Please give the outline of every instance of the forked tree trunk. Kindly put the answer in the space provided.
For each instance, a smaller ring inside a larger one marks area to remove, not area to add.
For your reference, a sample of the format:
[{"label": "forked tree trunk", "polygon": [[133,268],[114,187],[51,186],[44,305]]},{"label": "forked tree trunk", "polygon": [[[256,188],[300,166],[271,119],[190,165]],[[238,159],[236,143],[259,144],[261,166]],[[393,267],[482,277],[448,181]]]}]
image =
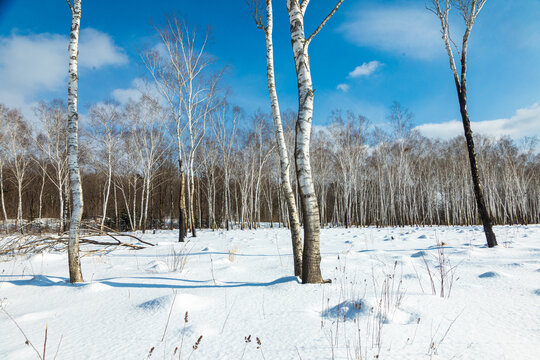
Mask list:
[{"label": "forked tree trunk", "polygon": [[464,3],[466,6],[460,9],[466,24],[466,29],[462,39],[460,64],[461,62],[461,74],[458,74],[450,39],[449,30],[449,22],[450,2],[446,0],[444,9],[442,9],[439,0],[433,0],[434,7],[430,9],[439,19],[441,23],[442,33],[442,37],[449,60],[451,70],[453,75],[459,102],[461,115],[467,144],[469,160],[475,197],[480,218],[483,224],[488,247],[493,247],[497,245],[496,237],[493,231],[491,219],[487,209],[482,191],[474,143],[467,107],[467,60],[468,42],[475,20],[485,3],[485,0],[472,0],[468,3]]},{"label": "forked tree trunk", "polygon": [[308,50],[304,33],[304,15],[299,2],[294,0],[287,0],[287,6],[289,14],[291,39],[296,68],[299,104],[298,117],[296,124],[295,158],[297,179],[299,186],[300,197],[302,206],[304,231],[304,244],[302,266],[302,283],[323,283],[320,267],[321,260],[319,239],[320,231],[319,211],[312,176],[310,161],[310,142],[314,97],[310,69]]},{"label": "forked tree trunk", "polygon": [[70,34],[70,41],[68,49],[69,55],[69,73],[68,96],[68,162],[73,206],[71,216],[68,247],[68,258],[70,278],[71,283],[83,282],[79,253],[79,240],[80,222],[82,217],[83,207],[83,201],[78,159],[78,122],[77,101],[78,79],[77,63],[78,55],[78,45],[81,14],[81,0],[74,0],[72,5],[68,2],[72,12],[72,22]]},{"label": "forked tree trunk", "polygon": [[288,209],[292,243],[295,276],[302,278],[302,243],[299,220],[294,194],[290,181],[290,166],[283,129],[280,110],[275,83],[272,34],[273,30],[273,12],[271,0],[266,0],[267,18],[266,27],[263,29],[265,34],[266,42],[267,74],[268,87],[270,98],[277,146],[280,162],[281,184],[286,200]]},{"label": "forked tree trunk", "polygon": [[319,239],[320,235],[320,221],[318,204],[313,182],[310,160],[310,143],[313,112],[314,94],[311,76],[308,49],[310,41],[316,36],[338,9],[344,0],[339,0],[330,13],[310,36],[306,39],[304,29],[304,14],[310,1],[287,0],[287,6],[289,17],[291,40],[297,75],[298,99],[298,118],[296,124],[295,157],[297,180],[302,207],[301,206],[304,230],[304,243],[302,265],[302,283],[323,283],[320,267],[321,260]]}]

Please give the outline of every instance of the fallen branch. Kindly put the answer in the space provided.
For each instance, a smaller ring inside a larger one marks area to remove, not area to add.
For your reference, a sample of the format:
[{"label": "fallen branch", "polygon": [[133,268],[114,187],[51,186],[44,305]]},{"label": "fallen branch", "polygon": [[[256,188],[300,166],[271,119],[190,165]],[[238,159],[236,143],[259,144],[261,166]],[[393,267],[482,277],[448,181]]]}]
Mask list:
[{"label": "fallen branch", "polygon": [[[37,254],[47,251],[66,251],[69,238],[67,235],[42,237],[33,235],[19,235],[17,236],[10,236],[0,240],[0,256],[5,255],[14,255]],[[114,232],[112,233],[107,232],[100,235],[107,236],[115,241],[101,241],[89,238],[95,236],[100,236],[99,232],[97,232],[90,226],[85,229],[83,237],[79,240],[81,244],[85,244],[108,247],[112,246],[119,247],[124,247],[136,250],[144,249],[146,246],[126,242],[119,240],[123,237],[134,239],[143,244],[150,246],[155,245],[145,241],[133,235]]]}]

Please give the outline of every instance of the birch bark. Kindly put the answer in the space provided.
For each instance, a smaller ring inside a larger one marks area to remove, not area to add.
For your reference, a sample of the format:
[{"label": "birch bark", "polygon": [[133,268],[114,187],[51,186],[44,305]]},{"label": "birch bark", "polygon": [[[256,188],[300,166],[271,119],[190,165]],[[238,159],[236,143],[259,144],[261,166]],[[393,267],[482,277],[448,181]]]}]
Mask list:
[{"label": "birch bark", "polygon": [[69,6],[72,12],[72,21],[70,35],[70,41],[68,49],[69,57],[68,109],[68,161],[70,181],[73,205],[69,232],[68,253],[68,259],[70,278],[71,283],[83,282],[80,262],[79,249],[79,242],[80,222],[82,217],[83,207],[82,187],[81,185],[78,158],[78,118],[77,101],[78,79],[78,45],[81,14],[81,0],[74,0],[73,5],[67,0]]},{"label": "birch bark", "polygon": [[296,124],[296,135],[295,156],[297,180],[301,199],[304,227],[304,243],[302,267],[302,283],[323,283],[320,267],[321,260],[319,239],[320,229],[319,211],[312,176],[310,160],[310,142],[313,113],[314,94],[312,82],[308,51],[309,43],[324,26],[337,10],[344,0],[340,0],[332,11],[312,34],[306,39],[304,29],[304,15],[310,0],[305,0],[301,3],[297,0],[287,0],[287,7],[289,16],[291,41],[297,76],[298,96],[299,103],[298,116]]},{"label": "birch bark", "polygon": [[290,165],[284,136],[280,110],[275,82],[273,50],[273,9],[271,0],[266,0],[266,26],[259,25],[263,30],[265,34],[266,46],[267,74],[268,89],[270,98],[277,148],[280,161],[281,185],[287,203],[291,233],[292,246],[293,250],[294,270],[295,276],[302,277],[302,243],[299,220],[295,199],[290,180]]}]

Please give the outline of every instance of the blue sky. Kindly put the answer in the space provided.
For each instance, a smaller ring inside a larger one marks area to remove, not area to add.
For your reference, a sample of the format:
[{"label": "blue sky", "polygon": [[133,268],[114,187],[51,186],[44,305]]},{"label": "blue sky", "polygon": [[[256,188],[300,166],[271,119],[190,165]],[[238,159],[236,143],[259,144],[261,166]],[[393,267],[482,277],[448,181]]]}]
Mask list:
[{"label": "blue sky", "polygon": [[[316,91],[314,124],[324,125],[332,108],[349,109],[366,116],[374,123],[383,124],[388,107],[395,99],[415,113],[415,122],[426,135],[445,137],[460,134],[459,114],[454,87],[435,16],[425,9],[426,0],[346,0],[336,15],[310,46],[312,73]],[[266,85],[264,35],[254,25],[244,0],[172,1],[83,0],[82,30],[81,35],[79,102],[82,114],[89,104],[109,99],[122,100],[132,92],[137,79],[147,74],[139,61],[139,50],[158,43],[151,23],[159,24],[167,13],[178,13],[203,30],[207,25],[213,29],[209,51],[219,59],[219,64],[230,66],[222,85],[232,90],[231,101],[250,113],[258,108],[269,110]],[[479,132],[517,137],[540,134],[540,0],[488,0],[473,29],[469,55],[469,109],[474,129]],[[33,1],[0,0],[0,102],[20,108],[29,116],[36,101],[58,97],[65,98],[67,91],[67,38],[71,20],[69,8],[64,0]],[[274,4],[275,18],[274,41],[278,92],[283,110],[296,107],[296,82],[289,35],[288,19],[284,0],[275,0]],[[306,16],[306,31],[313,30],[333,6],[333,0],[311,0]],[[461,33],[459,17],[454,17],[451,24],[457,37]]]}]

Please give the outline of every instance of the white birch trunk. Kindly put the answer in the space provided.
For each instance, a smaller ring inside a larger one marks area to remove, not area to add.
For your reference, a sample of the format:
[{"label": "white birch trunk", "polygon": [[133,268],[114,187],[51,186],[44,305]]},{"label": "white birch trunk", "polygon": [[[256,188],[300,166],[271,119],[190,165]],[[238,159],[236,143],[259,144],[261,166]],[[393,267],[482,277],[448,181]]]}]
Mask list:
[{"label": "white birch trunk", "polygon": [[100,226],[100,233],[102,234],[104,230],[104,226],[107,212],[108,200],[109,200],[111,184],[112,180],[112,168],[111,149],[108,149],[108,173],[105,197],[103,205],[103,209],[102,220]]},{"label": "white birch trunk", "polygon": [[42,170],[41,186],[40,190],[39,199],[39,205],[38,218],[41,226],[42,215],[43,195],[44,191],[46,172],[46,170],[45,165]]},{"label": "white birch trunk", "polygon": [[294,0],[287,0],[287,6],[289,14],[291,40],[296,68],[299,102],[298,117],[296,125],[296,141],[295,156],[297,177],[302,205],[304,228],[304,246],[302,266],[302,283],[319,283],[323,281],[320,269],[320,261],[321,261],[319,240],[320,226],[318,205],[312,178],[310,160],[310,140],[314,97],[310,69],[308,50],[304,33],[304,15],[300,3]]},{"label": "white birch trunk", "polygon": [[63,187],[61,186],[58,187],[59,195],[59,223],[60,221],[59,228],[59,234],[62,234],[64,231],[64,204]]},{"label": "white birch trunk", "polygon": [[68,49],[69,55],[69,73],[68,96],[68,162],[73,206],[72,210],[69,235],[68,252],[68,258],[70,278],[71,283],[83,282],[79,253],[79,242],[80,222],[82,217],[83,207],[82,187],[81,185],[78,158],[78,113],[77,107],[78,73],[77,63],[78,55],[78,45],[81,14],[81,0],[74,0],[73,5],[69,4],[72,11],[72,22],[70,34],[70,41]]},{"label": "white birch trunk", "polygon": [[[2,207],[3,217],[4,224],[7,226],[7,220],[8,222],[7,215],[7,214],[5,206],[4,187],[3,174],[3,164],[0,164],[0,198]],[[6,233],[7,231],[7,227],[6,228]]]}]

